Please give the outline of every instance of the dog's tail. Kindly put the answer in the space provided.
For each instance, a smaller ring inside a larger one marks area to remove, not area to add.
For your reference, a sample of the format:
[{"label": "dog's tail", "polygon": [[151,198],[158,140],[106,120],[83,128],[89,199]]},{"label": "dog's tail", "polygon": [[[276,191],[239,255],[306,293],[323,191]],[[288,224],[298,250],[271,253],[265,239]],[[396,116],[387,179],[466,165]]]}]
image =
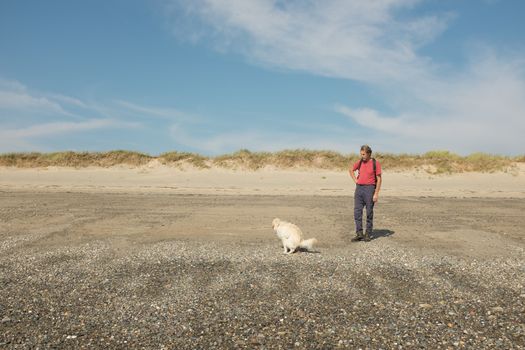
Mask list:
[{"label": "dog's tail", "polygon": [[303,240],[301,241],[299,245],[300,248],[306,249],[310,251],[313,250],[313,246],[318,243],[316,238],[309,238],[311,239]]}]

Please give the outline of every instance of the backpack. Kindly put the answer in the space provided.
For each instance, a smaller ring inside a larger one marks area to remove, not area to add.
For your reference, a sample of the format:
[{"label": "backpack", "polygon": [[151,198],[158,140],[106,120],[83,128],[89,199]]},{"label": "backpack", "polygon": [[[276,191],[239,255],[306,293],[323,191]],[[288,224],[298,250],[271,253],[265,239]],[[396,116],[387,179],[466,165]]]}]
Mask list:
[{"label": "backpack", "polygon": [[[373,168],[375,180],[376,185],[377,184],[377,180],[376,167],[376,162],[375,158],[371,158],[373,162]],[[363,160],[361,159],[360,158],[359,164],[357,170],[360,171],[360,168],[362,164]]]}]

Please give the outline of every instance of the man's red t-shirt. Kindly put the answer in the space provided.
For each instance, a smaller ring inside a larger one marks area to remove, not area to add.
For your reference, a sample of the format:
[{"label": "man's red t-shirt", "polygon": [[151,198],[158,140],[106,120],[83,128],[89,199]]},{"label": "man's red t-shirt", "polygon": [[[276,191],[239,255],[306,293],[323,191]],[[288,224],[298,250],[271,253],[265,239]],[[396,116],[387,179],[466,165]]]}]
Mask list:
[{"label": "man's red t-shirt", "polygon": [[[372,185],[376,184],[375,179],[373,168],[373,160],[369,159],[367,162],[363,161],[360,168],[357,178],[357,184],[362,185]],[[376,175],[381,175],[381,168],[380,164],[376,159]],[[356,171],[358,169],[360,161],[357,161],[353,166],[352,171]]]}]

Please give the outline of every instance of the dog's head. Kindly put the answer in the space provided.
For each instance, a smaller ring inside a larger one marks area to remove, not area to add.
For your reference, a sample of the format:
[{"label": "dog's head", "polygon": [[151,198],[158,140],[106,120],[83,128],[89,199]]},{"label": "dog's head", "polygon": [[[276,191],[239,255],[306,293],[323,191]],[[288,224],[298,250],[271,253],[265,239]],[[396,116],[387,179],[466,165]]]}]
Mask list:
[{"label": "dog's head", "polygon": [[272,223],[272,227],[275,231],[276,230],[280,223],[280,219],[279,218],[275,218],[276,219],[273,219]]}]

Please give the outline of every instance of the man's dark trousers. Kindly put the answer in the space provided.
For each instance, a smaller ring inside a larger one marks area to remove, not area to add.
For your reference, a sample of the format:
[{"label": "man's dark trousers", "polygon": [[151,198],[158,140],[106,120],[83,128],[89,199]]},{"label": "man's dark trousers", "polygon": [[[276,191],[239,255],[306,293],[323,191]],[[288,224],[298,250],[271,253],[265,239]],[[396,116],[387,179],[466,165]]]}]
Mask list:
[{"label": "man's dark trousers", "polygon": [[354,216],[356,227],[356,231],[358,234],[363,232],[363,225],[362,221],[363,213],[363,208],[366,206],[367,217],[366,232],[370,234],[372,233],[373,225],[373,208],[374,206],[373,197],[375,190],[376,185],[357,185],[356,188],[354,198]]}]

